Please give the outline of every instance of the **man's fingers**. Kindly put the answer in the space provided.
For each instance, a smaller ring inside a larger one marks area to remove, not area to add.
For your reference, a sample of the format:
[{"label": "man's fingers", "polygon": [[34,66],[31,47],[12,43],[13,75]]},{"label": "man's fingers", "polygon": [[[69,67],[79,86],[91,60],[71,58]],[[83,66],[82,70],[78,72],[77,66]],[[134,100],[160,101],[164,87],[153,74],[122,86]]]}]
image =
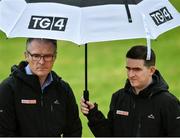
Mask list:
[{"label": "man's fingers", "polygon": [[88,105],[87,105],[84,103],[82,103],[81,106],[81,112],[84,114],[88,114],[89,112]]},{"label": "man's fingers", "polygon": [[89,109],[84,107],[81,107],[81,112],[85,114],[88,114],[89,113]]},{"label": "man's fingers", "polygon": [[81,111],[83,114],[88,114],[89,112],[89,110],[93,109],[95,106],[93,103],[89,101],[85,101],[83,97],[82,97],[80,101]]},{"label": "man's fingers", "polygon": [[80,103],[81,107],[88,108],[88,106],[83,99],[82,101],[81,99]]},{"label": "man's fingers", "polygon": [[82,96],[80,103],[81,108],[80,106],[80,108],[82,113],[87,115],[89,112],[88,106],[85,102],[84,98]]}]

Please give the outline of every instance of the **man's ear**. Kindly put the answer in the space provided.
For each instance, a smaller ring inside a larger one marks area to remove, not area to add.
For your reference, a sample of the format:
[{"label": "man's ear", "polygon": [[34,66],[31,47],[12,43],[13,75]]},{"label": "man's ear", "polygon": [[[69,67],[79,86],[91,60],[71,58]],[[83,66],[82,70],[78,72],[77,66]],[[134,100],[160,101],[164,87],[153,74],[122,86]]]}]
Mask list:
[{"label": "man's ear", "polygon": [[28,60],[27,57],[28,59],[27,55],[28,56],[26,51],[25,50],[24,55],[26,61]]},{"label": "man's ear", "polygon": [[151,66],[150,68],[150,72],[153,76],[154,72],[155,74],[156,68],[155,66]]}]

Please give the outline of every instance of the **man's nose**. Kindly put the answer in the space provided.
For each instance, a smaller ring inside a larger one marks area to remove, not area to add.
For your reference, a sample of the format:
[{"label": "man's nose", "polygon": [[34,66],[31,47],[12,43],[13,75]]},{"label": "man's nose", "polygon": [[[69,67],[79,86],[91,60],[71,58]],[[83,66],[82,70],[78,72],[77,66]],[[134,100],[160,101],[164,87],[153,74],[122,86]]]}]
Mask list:
[{"label": "man's nose", "polygon": [[129,77],[133,77],[135,74],[133,70],[129,70],[128,73],[128,75]]},{"label": "man's nose", "polygon": [[45,62],[44,57],[42,55],[39,61],[40,64],[44,64]]}]

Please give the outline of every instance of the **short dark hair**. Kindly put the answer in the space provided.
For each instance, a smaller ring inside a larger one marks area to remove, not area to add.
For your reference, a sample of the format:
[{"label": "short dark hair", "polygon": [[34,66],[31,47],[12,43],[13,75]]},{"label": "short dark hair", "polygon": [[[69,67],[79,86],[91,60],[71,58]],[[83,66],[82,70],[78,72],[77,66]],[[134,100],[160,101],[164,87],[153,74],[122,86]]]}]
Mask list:
[{"label": "short dark hair", "polygon": [[27,49],[29,44],[34,40],[44,41],[45,42],[49,42],[53,44],[53,45],[56,53],[57,49],[57,40],[53,39],[39,38],[27,38],[26,45],[26,49]]},{"label": "short dark hair", "polygon": [[153,66],[155,66],[156,58],[154,51],[151,49],[151,51],[150,60],[146,60],[147,54],[147,46],[139,45],[135,45],[137,46],[134,46],[131,48],[130,49],[127,53],[126,56],[126,58],[137,59],[143,59],[144,61],[144,65],[148,67]]}]

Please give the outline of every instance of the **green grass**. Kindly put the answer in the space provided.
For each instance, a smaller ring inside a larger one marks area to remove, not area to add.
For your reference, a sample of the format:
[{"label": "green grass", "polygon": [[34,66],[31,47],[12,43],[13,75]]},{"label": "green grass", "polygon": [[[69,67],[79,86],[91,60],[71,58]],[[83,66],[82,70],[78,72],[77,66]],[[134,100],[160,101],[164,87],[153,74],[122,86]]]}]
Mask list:
[{"label": "green grass", "polygon": [[[132,45],[141,44],[146,44],[146,41],[143,39],[138,39],[134,40],[127,40],[106,42],[92,43],[88,45],[88,88],[90,92],[90,100],[98,103],[100,108],[105,115],[107,114],[112,93],[124,86],[124,83],[126,79],[125,60],[125,55],[127,51]],[[180,72],[180,27],[169,31],[159,36],[157,40],[152,41],[152,47],[156,53],[157,57],[157,67],[161,72],[165,79],[168,83],[170,87],[170,91],[180,99],[180,78],[179,80]],[[58,41],[58,56],[53,69],[59,74],[62,78],[70,83],[74,92],[78,105],[84,89],[84,46],[78,46],[72,43],[63,41]],[[22,38],[6,39],[6,35],[0,32],[0,82],[8,76],[10,72],[10,67],[14,64],[18,64],[23,58],[24,60],[25,39]],[[80,116],[83,124],[83,137],[89,137],[93,136],[88,127],[87,126],[87,119],[80,112]],[[176,8],[180,11],[180,0],[170,0]]]}]

